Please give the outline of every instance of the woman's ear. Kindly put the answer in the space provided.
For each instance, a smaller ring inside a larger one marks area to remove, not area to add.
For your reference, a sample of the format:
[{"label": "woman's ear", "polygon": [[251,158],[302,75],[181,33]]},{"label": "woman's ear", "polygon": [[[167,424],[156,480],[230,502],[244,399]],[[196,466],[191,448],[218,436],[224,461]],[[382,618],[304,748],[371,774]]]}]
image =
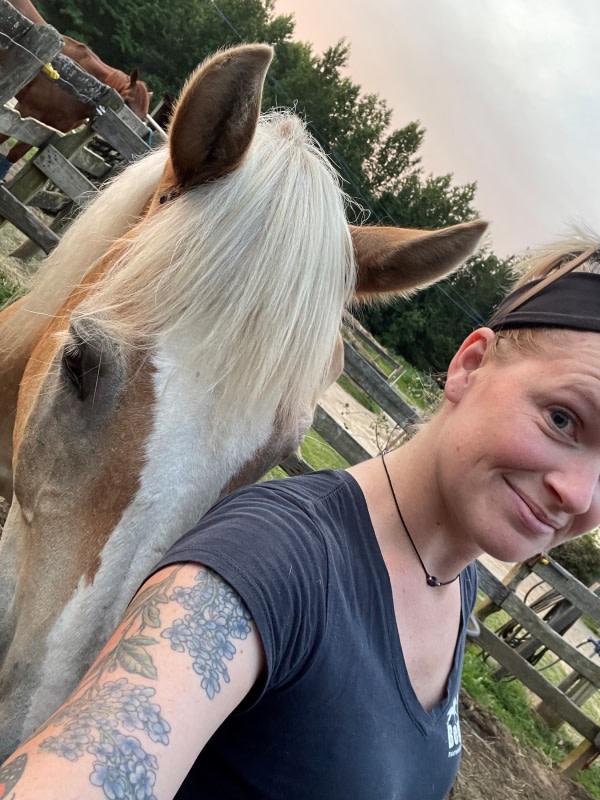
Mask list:
[{"label": "woman's ear", "polygon": [[453,358],[449,366],[444,391],[446,399],[454,403],[460,400],[470,382],[472,375],[481,365],[485,354],[491,342],[495,340],[496,334],[489,328],[484,327],[473,331],[463,342]]}]

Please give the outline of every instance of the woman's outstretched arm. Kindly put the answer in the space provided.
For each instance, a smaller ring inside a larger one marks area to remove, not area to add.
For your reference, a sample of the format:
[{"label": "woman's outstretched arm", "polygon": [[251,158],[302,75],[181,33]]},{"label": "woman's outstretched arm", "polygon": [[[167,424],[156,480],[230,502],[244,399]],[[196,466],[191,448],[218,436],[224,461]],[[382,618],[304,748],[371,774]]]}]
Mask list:
[{"label": "woman's outstretched arm", "polygon": [[72,695],[33,736],[16,751],[0,769],[0,783],[7,798],[57,800],[75,800],[130,797],[166,800],[173,798],[207,740],[249,692],[265,666],[261,640],[243,602],[231,587],[214,572],[197,564],[184,563],[164,568],[143,584],[111,639]]}]

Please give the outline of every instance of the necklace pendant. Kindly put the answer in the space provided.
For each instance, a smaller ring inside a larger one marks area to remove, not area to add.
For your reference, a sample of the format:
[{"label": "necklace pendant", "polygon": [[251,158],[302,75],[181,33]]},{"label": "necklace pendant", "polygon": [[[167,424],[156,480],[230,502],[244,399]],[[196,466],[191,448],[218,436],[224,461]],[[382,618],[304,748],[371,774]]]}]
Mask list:
[{"label": "necklace pendant", "polygon": [[429,587],[438,587],[442,585],[440,581],[434,576],[427,574],[426,577],[426,581]]}]

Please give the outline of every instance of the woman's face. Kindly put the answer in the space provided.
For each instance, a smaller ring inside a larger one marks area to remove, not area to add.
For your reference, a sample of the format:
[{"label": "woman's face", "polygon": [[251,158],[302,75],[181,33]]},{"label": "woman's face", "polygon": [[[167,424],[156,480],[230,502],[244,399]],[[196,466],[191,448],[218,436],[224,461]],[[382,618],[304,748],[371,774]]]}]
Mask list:
[{"label": "woman's face", "polygon": [[507,561],[521,561],[588,531],[600,524],[600,333],[566,332],[560,343],[547,338],[534,356],[515,352],[504,362],[483,357],[495,335],[488,329],[480,329],[467,339],[450,366],[446,388],[445,425],[440,443],[438,466],[441,496],[452,527],[465,545]]}]

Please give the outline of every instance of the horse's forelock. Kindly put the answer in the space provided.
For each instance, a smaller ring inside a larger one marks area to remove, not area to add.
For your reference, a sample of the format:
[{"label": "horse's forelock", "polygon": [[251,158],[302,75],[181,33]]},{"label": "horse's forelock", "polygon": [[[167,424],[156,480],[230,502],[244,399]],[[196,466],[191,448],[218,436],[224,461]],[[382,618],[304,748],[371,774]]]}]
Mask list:
[{"label": "horse's forelock", "polygon": [[351,241],[345,219],[345,201],[337,177],[297,116],[278,111],[262,118],[246,161],[231,175],[186,193],[167,203],[144,221],[98,291],[82,307],[79,313],[101,317],[113,336],[123,341],[138,342],[145,337],[149,347],[168,335],[181,342],[184,361],[194,370],[201,369],[209,387],[218,392],[223,414],[259,409],[265,400],[280,404],[280,412],[298,416],[312,404],[328,370],[344,307],[353,289],[354,267]]},{"label": "horse's forelock", "polygon": [[166,149],[160,148],[132,165],[103,189],[97,196],[92,197],[88,206],[66,231],[57,246],[45,260],[36,274],[30,281],[29,292],[18,311],[10,317],[2,332],[2,347],[9,350],[27,338],[36,336],[46,324],[48,319],[57,312],[74,289],[80,284],[109,249],[111,245],[125,235],[139,219],[143,210],[155,192],[159,182],[167,155]]}]

